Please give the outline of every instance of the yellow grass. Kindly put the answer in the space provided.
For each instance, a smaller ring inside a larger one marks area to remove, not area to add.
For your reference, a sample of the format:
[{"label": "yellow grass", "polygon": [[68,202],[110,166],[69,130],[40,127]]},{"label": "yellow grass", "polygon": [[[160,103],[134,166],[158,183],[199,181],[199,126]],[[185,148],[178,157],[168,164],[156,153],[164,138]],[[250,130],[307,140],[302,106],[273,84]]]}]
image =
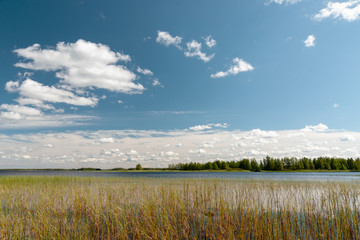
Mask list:
[{"label": "yellow grass", "polygon": [[313,182],[292,182],[252,180],[174,179],[102,178],[52,177],[0,177],[0,239],[357,239],[360,235],[359,222],[360,186],[355,183]]}]

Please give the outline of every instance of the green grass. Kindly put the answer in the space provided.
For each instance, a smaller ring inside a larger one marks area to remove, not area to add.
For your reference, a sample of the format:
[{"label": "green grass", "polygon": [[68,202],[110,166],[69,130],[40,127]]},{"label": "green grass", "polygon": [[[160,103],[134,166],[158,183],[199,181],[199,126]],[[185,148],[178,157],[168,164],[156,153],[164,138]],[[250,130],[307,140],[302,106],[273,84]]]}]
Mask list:
[{"label": "green grass", "polygon": [[0,239],[247,239],[356,239],[360,234],[359,224],[360,188],[358,183],[322,182],[291,182],[256,180],[194,179],[109,178],[53,177],[0,177]]}]

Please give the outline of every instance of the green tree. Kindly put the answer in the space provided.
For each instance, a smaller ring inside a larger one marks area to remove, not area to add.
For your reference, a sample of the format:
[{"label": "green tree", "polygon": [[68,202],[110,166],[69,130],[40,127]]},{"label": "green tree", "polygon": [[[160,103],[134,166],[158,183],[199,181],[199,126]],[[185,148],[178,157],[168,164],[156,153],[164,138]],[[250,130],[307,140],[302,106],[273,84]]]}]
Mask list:
[{"label": "green tree", "polygon": [[356,168],[355,163],[355,161],[351,158],[350,157],[347,161],[348,165],[348,168],[352,170],[354,170]]},{"label": "green tree", "polygon": [[136,170],[143,170],[142,165],[141,164],[137,164],[136,166]]},{"label": "green tree", "polygon": [[243,162],[242,167],[241,168],[245,170],[250,170],[251,169],[251,165],[249,160],[248,159],[244,159]]},{"label": "green tree", "polygon": [[251,171],[260,171],[260,167],[258,163],[255,159],[252,159],[251,162]]},{"label": "green tree", "polygon": [[272,169],[277,170],[279,170],[277,171],[283,170],[283,163],[278,159],[276,159],[274,164],[274,168]]}]

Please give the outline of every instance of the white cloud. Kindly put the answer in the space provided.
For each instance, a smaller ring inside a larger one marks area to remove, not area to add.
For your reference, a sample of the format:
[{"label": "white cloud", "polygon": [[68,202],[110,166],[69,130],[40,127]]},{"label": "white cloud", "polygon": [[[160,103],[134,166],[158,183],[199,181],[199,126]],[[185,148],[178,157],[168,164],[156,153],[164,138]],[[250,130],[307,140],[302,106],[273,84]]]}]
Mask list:
[{"label": "white cloud", "polygon": [[237,58],[234,58],[233,61],[235,65],[231,66],[226,72],[220,71],[214,74],[211,74],[211,78],[220,78],[230,75],[228,74],[235,75],[236,75],[241,72],[245,72],[254,70],[254,67],[250,64],[241,59]]},{"label": "white cloud", "polygon": [[130,55],[125,54],[121,53],[116,53],[116,55],[118,59],[119,60],[125,62],[130,62],[131,60],[131,59]]},{"label": "white cloud", "polygon": [[266,3],[265,4],[267,5],[271,3],[275,3],[280,5],[285,4],[293,4],[303,1],[301,0],[270,0]]},{"label": "white cloud", "polygon": [[322,20],[326,18],[332,17],[336,19],[339,18],[339,19],[343,19],[347,21],[352,22],[360,19],[360,1],[358,0],[349,0],[351,1],[337,2],[330,2],[328,3],[326,8],[321,9],[314,17],[315,20]]},{"label": "white cloud", "polygon": [[43,114],[38,116],[32,115],[23,115],[17,112],[12,112],[4,111],[0,113],[0,129],[17,129],[38,128],[57,127],[86,125],[91,120],[96,118],[92,116],[83,115],[65,114],[49,114],[47,115]]},{"label": "white cloud", "polygon": [[0,120],[18,120],[23,119],[23,117],[20,113],[14,112],[0,112]]},{"label": "white cloud", "polygon": [[158,86],[163,87],[163,86],[157,78],[153,80],[152,85],[154,86]]},{"label": "white cloud", "polygon": [[143,75],[147,75],[152,76],[153,74],[153,72],[151,70],[147,69],[142,69],[141,67],[137,67],[137,72],[143,74]]},{"label": "white cloud", "polygon": [[171,151],[166,151],[168,152],[160,152],[160,156],[177,156],[180,155],[175,152]]},{"label": "white cloud", "polygon": [[100,138],[99,141],[101,143],[114,143],[114,139],[110,137],[110,138],[103,137],[105,138]]},{"label": "white cloud", "polygon": [[[129,94],[134,93],[140,93],[145,89],[142,85],[134,82],[136,75],[124,66],[115,64],[119,61],[130,61],[130,56],[117,52],[111,51],[108,46],[101,44],[97,44],[80,39],[74,43],[69,43],[59,42],[54,49],[41,49],[40,44],[35,44],[29,47],[13,50],[20,57],[22,57],[29,62],[17,62],[15,66],[27,69],[35,70],[56,71],[56,76],[60,79],[63,84],[66,84],[73,88],[94,88],[106,89],[112,91],[125,93]],[[8,87],[11,89],[11,82]]]},{"label": "white cloud", "polygon": [[305,41],[304,39],[304,43],[306,47],[313,47],[315,46],[315,42],[316,38],[314,35],[309,35]]},{"label": "white cloud", "polygon": [[215,128],[227,128],[229,125],[226,123],[217,123],[215,124],[200,125],[192,126],[194,127],[189,127],[189,130],[196,131],[200,131],[209,130]]},{"label": "white cloud", "polygon": [[118,104],[122,104],[125,103],[121,100],[118,100],[117,102]]},{"label": "white cloud", "polygon": [[226,123],[217,123],[215,124],[210,124],[210,126],[221,128],[227,128],[230,126]]},{"label": "white cloud", "polygon": [[204,38],[206,45],[210,48],[214,47],[215,45],[216,47],[216,40],[212,38],[211,34],[210,36],[208,36]]},{"label": "white cloud", "polygon": [[42,114],[40,110],[34,108],[23,106],[17,105],[13,105],[3,104],[1,105],[0,106],[0,110],[5,110],[8,112],[18,113],[19,114],[23,116],[41,116]]},{"label": "white cloud", "polygon": [[269,138],[273,138],[278,137],[278,133],[277,133],[274,131],[264,131],[259,129],[255,129],[251,131],[250,130],[249,135],[252,137],[256,137]]},{"label": "white cloud", "polygon": [[10,81],[6,83],[5,86],[5,90],[9,92],[16,92],[19,86],[19,82],[17,81]]},{"label": "white cloud", "polygon": [[198,42],[195,40],[190,41],[192,42],[187,42],[186,45],[187,45],[187,49],[184,53],[186,57],[197,57],[203,61],[206,62],[210,61],[215,55],[216,54],[212,54],[208,56],[205,53],[201,52],[202,44]]},{"label": "white cloud", "polygon": [[102,154],[106,155],[110,155],[115,157],[117,156],[121,156],[124,154],[117,148],[113,149],[110,149],[104,150],[103,149]]},{"label": "white cloud", "polygon": [[30,79],[26,79],[21,85],[17,84],[13,84],[13,82],[7,83],[7,84],[12,92],[18,92],[21,98],[17,101],[25,105],[26,104],[37,105],[41,105],[45,102],[58,103],[65,103],[73,105],[82,106],[95,106],[99,100],[95,97],[88,98],[77,96],[73,93],[69,91],[62,89],[57,88],[53,86],[46,86],[40,83]]},{"label": "white cloud", "polygon": [[49,104],[45,104],[42,100],[30,98],[26,98],[20,97],[14,100],[19,103],[21,105],[32,105],[40,109],[48,110],[52,110],[52,112],[55,112],[60,113],[65,111],[62,109],[56,109],[53,105]]},{"label": "white cloud", "polygon": [[136,155],[139,153],[135,150],[132,149],[130,150],[125,154],[130,155]]},{"label": "white cloud", "polygon": [[189,127],[190,130],[196,131],[200,131],[212,129],[212,126],[206,125],[195,125],[197,126]]},{"label": "white cloud", "polygon": [[355,141],[355,137],[353,135],[347,134],[345,134],[341,136],[338,138],[342,141]]},{"label": "white cloud", "polygon": [[205,154],[208,152],[204,149],[200,148],[201,149],[191,150],[188,152],[191,154]]},{"label": "white cloud", "polygon": [[333,108],[338,108],[339,106],[339,104],[335,103],[333,104]]},{"label": "white cloud", "polygon": [[[210,60],[214,58],[215,54],[207,55],[206,53],[202,52],[202,44],[199,42],[195,40],[186,43],[186,48],[184,49],[180,46],[182,39],[182,37],[176,36],[174,37],[167,32],[162,31],[158,31],[158,35],[156,41],[157,42],[166,46],[168,46],[172,45],[176,46],[179,50],[184,51],[184,55],[187,57],[196,57],[205,62],[209,62]],[[214,47],[216,45],[216,41],[210,36],[206,36],[208,37],[203,38],[205,42],[206,45],[210,48]]]},{"label": "white cloud", "polygon": [[323,132],[328,130],[328,127],[325,125],[321,123],[317,125],[306,125],[304,129],[302,129],[302,131],[307,132]]},{"label": "white cloud", "polygon": [[174,45],[175,46],[180,49],[181,49],[180,45],[182,40],[182,38],[178,36],[176,36],[174,37],[167,32],[163,31],[158,31],[158,35],[156,39],[156,43],[157,42],[166,46]]}]

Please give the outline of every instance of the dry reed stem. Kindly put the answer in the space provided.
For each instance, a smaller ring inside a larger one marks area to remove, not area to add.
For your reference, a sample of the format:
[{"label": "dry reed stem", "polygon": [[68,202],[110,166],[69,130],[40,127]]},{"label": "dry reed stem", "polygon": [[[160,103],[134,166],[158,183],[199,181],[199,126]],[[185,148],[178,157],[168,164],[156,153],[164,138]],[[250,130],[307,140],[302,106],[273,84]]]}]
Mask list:
[{"label": "dry reed stem", "polygon": [[187,179],[93,178],[66,177],[0,177],[0,239],[7,239],[357,239],[359,235],[359,224],[360,188],[356,182],[343,183],[339,182],[294,182],[251,180]]}]

